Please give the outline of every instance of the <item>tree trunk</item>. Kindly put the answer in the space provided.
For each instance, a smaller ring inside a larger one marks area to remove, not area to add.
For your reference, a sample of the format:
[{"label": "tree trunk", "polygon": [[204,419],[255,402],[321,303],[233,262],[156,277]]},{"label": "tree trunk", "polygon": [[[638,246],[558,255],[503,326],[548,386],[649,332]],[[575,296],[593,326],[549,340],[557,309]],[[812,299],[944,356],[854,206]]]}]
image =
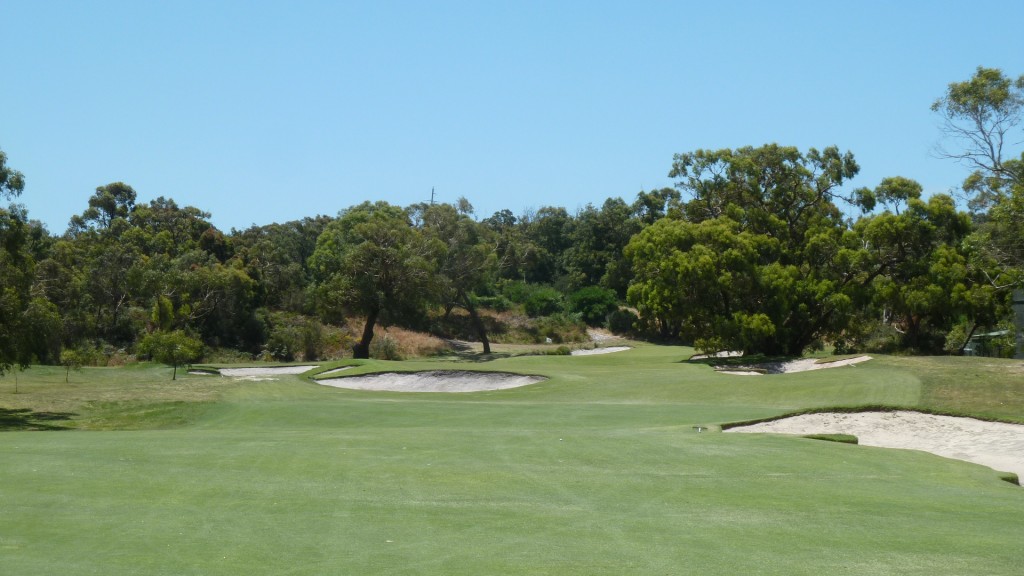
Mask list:
[{"label": "tree trunk", "polygon": [[353,346],[353,358],[358,359],[369,359],[369,347],[374,335],[374,328],[379,312],[379,308],[375,308],[369,311],[364,328],[361,340]]},{"label": "tree trunk", "polygon": [[963,356],[966,348],[974,334],[978,326],[979,325],[975,322],[966,337],[962,344],[959,348],[957,352],[958,355]]},{"label": "tree trunk", "polygon": [[482,343],[484,354],[490,354],[491,350],[485,326],[482,320],[479,316],[467,292],[460,291],[461,296],[479,337]]}]

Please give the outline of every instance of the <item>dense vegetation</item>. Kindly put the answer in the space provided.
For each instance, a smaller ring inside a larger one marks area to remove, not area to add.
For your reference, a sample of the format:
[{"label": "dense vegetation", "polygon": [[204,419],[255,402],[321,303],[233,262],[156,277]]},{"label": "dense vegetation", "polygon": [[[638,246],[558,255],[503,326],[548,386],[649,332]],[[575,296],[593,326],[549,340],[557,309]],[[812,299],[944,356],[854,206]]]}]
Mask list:
[{"label": "dense vegetation", "polygon": [[[676,154],[669,175],[678,179],[676,188],[638,193],[631,203],[616,197],[574,213],[549,205],[517,216],[507,209],[477,220],[469,202],[399,206],[367,201],[337,214],[224,232],[211,225],[208,212],[161,197],[143,204],[132,187],[119,181],[99,187],[62,234],[52,234],[16,204],[0,211],[0,372],[18,364],[105,364],[134,355],[164,358],[172,364],[194,360],[203,350],[229,349],[282,360],[335,356],[350,346],[354,357],[370,357],[377,325],[401,326],[484,343],[511,332],[537,339],[570,340],[585,323],[643,336],[691,343],[706,351],[732,349],[789,356],[829,344],[841,351],[958,352],[977,330],[996,330],[1008,323],[1010,292],[1024,280],[1024,157],[1009,157],[1011,144],[1019,140],[1024,98],[1024,77],[1013,80],[998,70],[980,68],[970,80],[953,84],[932,108],[945,120],[949,155],[975,168],[963,186],[969,211],[961,212],[949,194],[923,198],[920,184],[905,177],[886,178],[873,189],[844,190],[843,185],[860,170],[852,154],[833,147],[803,151],[777,144]],[[0,151],[0,195],[13,200],[25,190],[25,179]],[[1000,344],[1011,351],[1012,335]]]}]

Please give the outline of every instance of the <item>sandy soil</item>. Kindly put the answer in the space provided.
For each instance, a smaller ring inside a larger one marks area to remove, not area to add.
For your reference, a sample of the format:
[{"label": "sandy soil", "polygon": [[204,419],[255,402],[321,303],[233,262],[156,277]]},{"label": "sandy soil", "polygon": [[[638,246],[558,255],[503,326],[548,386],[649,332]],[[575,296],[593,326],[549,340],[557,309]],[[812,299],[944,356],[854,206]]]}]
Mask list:
[{"label": "sandy soil", "polygon": [[800,435],[826,433],[856,435],[861,445],[926,451],[944,457],[962,460],[987,466],[999,471],[1014,472],[1024,479],[1024,425],[989,422],[966,418],[933,415],[907,411],[841,414],[837,413],[808,414],[749,426],[730,428],[727,432],[783,433]]},{"label": "sandy soil", "polygon": [[429,372],[372,374],[368,375],[316,380],[319,384],[348,389],[382,391],[419,392],[468,392],[498,390],[519,387],[543,381],[543,377],[503,373],[460,371],[431,371]]},{"label": "sandy soil", "polygon": [[869,356],[859,356],[852,358],[823,362],[813,358],[799,359],[787,362],[766,363],[747,367],[739,367],[717,371],[724,374],[760,376],[766,374],[783,374],[833,368],[858,364],[873,359]]},{"label": "sandy soil", "polygon": [[629,350],[632,348],[625,346],[613,346],[609,347],[588,349],[571,350],[571,356],[581,356],[614,353]]}]

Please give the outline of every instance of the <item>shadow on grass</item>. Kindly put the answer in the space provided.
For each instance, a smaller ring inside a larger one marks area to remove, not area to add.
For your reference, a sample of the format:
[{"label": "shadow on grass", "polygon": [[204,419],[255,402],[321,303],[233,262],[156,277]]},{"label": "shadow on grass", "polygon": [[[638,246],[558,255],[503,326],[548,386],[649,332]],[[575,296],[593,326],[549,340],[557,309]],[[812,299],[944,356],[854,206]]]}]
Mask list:
[{"label": "shadow on grass", "polygon": [[68,420],[75,414],[64,412],[36,412],[29,409],[14,409],[0,408],[0,431],[30,431],[65,430],[69,428],[54,423]]}]

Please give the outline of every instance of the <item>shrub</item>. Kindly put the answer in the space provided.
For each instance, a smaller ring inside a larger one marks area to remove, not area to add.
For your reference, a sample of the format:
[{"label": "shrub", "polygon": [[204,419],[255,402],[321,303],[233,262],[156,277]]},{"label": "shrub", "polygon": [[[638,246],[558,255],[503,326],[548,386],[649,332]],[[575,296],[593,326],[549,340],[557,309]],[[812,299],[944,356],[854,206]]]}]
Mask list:
[{"label": "shrub", "polygon": [[566,356],[571,355],[571,349],[567,346],[563,345],[554,349],[548,350],[544,353],[547,355],[558,356]]},{"label": "shrub", "polygon": [[371,341],[369,355],[373,358],[383,360],[402,360],[404,359],[399,349],[399,345],[396,339],[385,333],[377,336]]},{"label": "shrub", "polygon": [[562,294],[553,288],[549,287],[539,287],[528,297],[524,305],[525,310],[528,316],[532,317],[549,316],[563,311],[563,299]]},{"label": "shrub", "polygon": [[588,286],[577,291],[569,296],[569,311],[580,314],[584,322],[591,326],[596,326],[604,324],[608,315],[618,309],[617,298],[614,291],[597,286]]},{"label": "shrub", "polygon": [[503,312],[508,310],[512,307],[512,303],[509,299],[502,295],[497,295],[495,296],[478,296],[476,299],[477,304],[482,308],[487,308],[499,312]]},{"label": "shrub", "polygon": [[636,329],[636,324],[639,319],[635,313],[627,309],[617,309],[609,314],[607,320],[607,327],[612,333],[621,335],[626,334],[632,334]]},{"label": "shrub", "polygon": [[550,339],[553,343],[582,342],[589,340],[585,324],[577,317],[562,313],[536,319],[533,328],[529,330],[535,343],[542,343]]}]

